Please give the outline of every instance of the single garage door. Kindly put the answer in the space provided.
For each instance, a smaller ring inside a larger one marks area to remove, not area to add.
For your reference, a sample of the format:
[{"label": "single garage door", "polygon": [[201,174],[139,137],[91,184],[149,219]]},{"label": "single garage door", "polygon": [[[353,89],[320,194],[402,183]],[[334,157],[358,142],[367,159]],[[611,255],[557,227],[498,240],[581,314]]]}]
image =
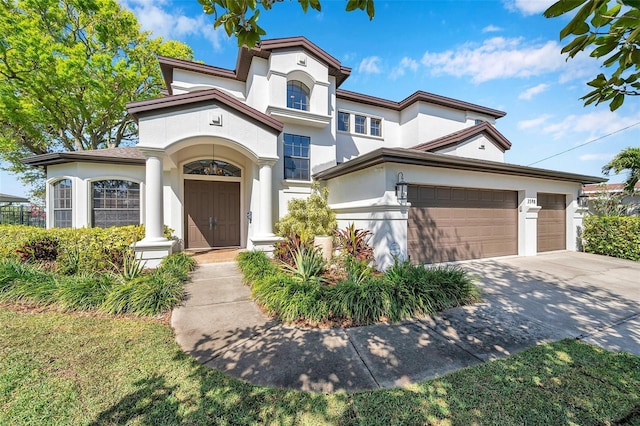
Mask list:
[{"label": "single garage door", "polygon": [[408,224],[408,253],[413,263],[423,262],[430,263],[500,256],[517,254],[517,192],[436,186],[408,186],[408,199],[411,203]]},{"label": "single garage door", "polygon": [[562,194],[537,193],[537,201],[541,209],[538,214],[537,229],[537,252],[543,252],[557,250],[566,250],[566,196]]}]

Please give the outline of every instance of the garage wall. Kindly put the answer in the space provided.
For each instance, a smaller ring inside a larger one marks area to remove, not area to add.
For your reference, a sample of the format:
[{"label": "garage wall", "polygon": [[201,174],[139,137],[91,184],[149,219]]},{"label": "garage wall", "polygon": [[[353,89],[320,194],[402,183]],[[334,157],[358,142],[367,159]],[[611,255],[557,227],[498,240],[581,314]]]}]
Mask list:
[{"label": "garage wall", "polygon": [[[431,185],[513,191],[517,191],[517,204],[518,240],[517,255],[528,256],[537,254],[536,228],[538,216],[537,194],[541,192],[546,193],[565,194],[567,200],[566,217],[566,250],[576,250],[577,229],[582,223],[582,215],[577,206],[576,199],[581,187],[579,183],[556,181],[518,176],[492,174],[470,171],[390,163],[385,163],[328,180],[327,185],[330,191],[329,202],[337,212],[340,226],[356,221],[356,225],[391,234],[376,237],[374,248],[379,265],[383,267],[392,263],[393,259],[392,252],[399,252],[401,257],[407,257],[407,227],[409,209],[399,205],[395,196],[395,185],[398,179],[398,172],[402,172],[407,183],[418,185]],[[401,247],[396,248],[394,243]]]}]

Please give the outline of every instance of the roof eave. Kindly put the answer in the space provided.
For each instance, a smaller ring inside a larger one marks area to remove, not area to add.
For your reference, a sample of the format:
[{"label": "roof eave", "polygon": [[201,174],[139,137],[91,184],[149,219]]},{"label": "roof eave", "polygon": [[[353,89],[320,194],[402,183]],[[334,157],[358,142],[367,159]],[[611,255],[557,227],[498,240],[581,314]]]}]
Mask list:
[{"label": "roof eave", "polygon": [[316,180],[326,180],[334,178],[384,163],[393,163],[443,168],[509,175],[574,182],[584,184],[606,182],[605,178],[529,167],[504,163],[472,159],[442,154],[427,153],[404,148],[380,148],[364,155],[313,175]]}]

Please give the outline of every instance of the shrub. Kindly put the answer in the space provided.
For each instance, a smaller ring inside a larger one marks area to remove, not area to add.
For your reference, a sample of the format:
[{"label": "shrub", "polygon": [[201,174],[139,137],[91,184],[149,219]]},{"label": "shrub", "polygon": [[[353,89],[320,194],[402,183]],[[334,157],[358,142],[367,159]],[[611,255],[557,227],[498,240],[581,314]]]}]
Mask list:
[{"label": "shrub", "polygon": [[318,183],[314,182],[312,186],[312,193],[307,199],[293,199],[288,202],[288,212],[280,221],[275,224],[276,233],[283,237],[287,237],[293,233],[301,237],[302,241],[312,241],[315,236],[324,235],[332,235],[337,226],[335,212],[328,206],[328,190],[326,187],[321,189]]},{"label": "shrub", "polygon": [[194,260],[182,253],[175,253],[164,259],[157,270],[144,273],[131,280],[124,280],[111,273],[91,273],[85,272],[74,275],[65,275],[43,270],[34,264],[23,264],[14,259],[0,261],[0,301],[30,303],[44,306],[50,305],[67,310],[91,310],[96,309],[113,314],[131,313],[138,315],[157,315],[176,306],[183,298],[183,286],[189,272],[194,266]]},{"label": "shrub", "polygon": [[273,255],[275,259],[283,263],[293,266],[294,262],[293,253],[301,247],[307,248],[312,246],[312,241],[303,241],[300,236],[292,232],[286,238],[275,243]]},{"label": "shrub", "polygon": [[640,261],[640,217],[592,216],[587,216],[584,220],[582,237],[584,240],[584,248],[586,252],[610,256],[637,261]]},{"label": "shrub", "polygon": [[[88,271],[103,271],[112,269],[112,264],[119,255],[133,243],[144,237],[144,226],[129,226],[105,228],[82,228],[78,229],[66,228],[59,228],[47,229],[17,225],[0,225],[0,259],[19,259],[18,250],[34,242],[48,238],[58,241],[59,260],[62,261],[62,270],[66,272],[75,269],[72,273],[79,270]],[[78,259],[72,259],[73,251],[78,253]]]},{"label": "shrub", "polygon": [[16,251],[18,254],[22,262],[51,262],[56,261],[58,254],[59,240],[49,236],[44,236],[44,237],[31,241],[24,245]]},{"label": "shrub", "polygon": [[427,268],[423,265],[412,265],[408,262],[397,262],[383,274],[375,274],[365,261],[359,261],[351,256],[352,270],[348,277],[334,286],[322,285],[316,281],[296,279],[276,267],[263,252],[243,252],[238,258],[240,267],[256,301],[269,314],[288,322],[300,322],[313,325],[330,323],[338,324],[364,325],[386,320],[393,322],[420,316],[433,314],[441,310],[464,304],[473,303],[479,300],[478,292],[465,271],[457,267],[439,267]]},{"label": "shrub", "polygon": [[362,229],[356,229],[353,222],[349,226],[342,230],[336,231],[337,242],[337,247],[343,254],[352,256],[358,260],[363,261],[372,261],[374,258],[374,253],[373,249],[368,242],[372,235],[371,231]]},{"label": "shrub", "polygon": [[300,246],[290,253],[293,259],[293,266],[285,263],[281,264],[285,270],[292,274],[293,277],[299,281],[307,283],[313,282],[320,283],[323,279],[319,276],[325,271],[326,263],[319,248],[316,247]]}]

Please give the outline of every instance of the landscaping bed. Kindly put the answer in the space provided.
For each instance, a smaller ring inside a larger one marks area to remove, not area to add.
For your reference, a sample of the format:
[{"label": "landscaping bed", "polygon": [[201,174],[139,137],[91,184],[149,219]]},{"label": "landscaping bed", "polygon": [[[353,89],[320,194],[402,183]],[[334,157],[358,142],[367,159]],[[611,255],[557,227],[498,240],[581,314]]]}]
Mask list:
[{"label": "landscaping bed", "polygon": [[[383,273],[374,270],[363,264],[350,267],[358,270],[339,273],[328,271],[326,276],[316,275],[305,277],[289,272],[276,261],[270,259],[262,252],[241,252],[238,257],[238,264],[257,304],[268,314],[286,322],[309,326],[331,327],[357,326],[382,322],[395,322],[407,319],[432,315],[440,311],[457,306],[479,302],[479,291],[465,271],[460,268],[451,266],[426,268],[422,265],[412,265],[408,262],[398,262]],[[337,275],[337,281],[330,280]]]},{"label": "landscaping bed", "polygon": [[0,303],[10,304],[26,309],[48,309],[102,313],[116,315],[129,314],[147,316],[162,316],[179,304],[183,297],[188,272],[196,266],[194,260],[182,253],[173,254],[164,259],[156,270],[146,270],[144,261],[137,260],[128,242],[139,240],[141,227],[39,230],[34,230],[19,226],[5,227],[1,230],[14,237],[12,245],[5,241],[0,257]]}]

